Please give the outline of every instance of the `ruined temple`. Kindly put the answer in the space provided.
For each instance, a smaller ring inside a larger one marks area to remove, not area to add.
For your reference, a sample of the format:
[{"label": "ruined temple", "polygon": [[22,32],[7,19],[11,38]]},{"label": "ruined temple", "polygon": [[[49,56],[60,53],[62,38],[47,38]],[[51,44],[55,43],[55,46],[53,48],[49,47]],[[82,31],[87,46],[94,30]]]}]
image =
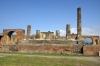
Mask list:
[{"label": "ruined temple", "polygon": [[[99,36],[83,36],[82,33],[82,27],[81,12],[81,8],[79,8],[81,7],[77,8],[77,34],[72,33],[71,35],[70,24],[67,24],[66,27],[66,36],[60,36],[60,31],[58,30],[55,31],[55,35],[54,32],[49,31],[47,32],[40,32],[40,30],[36,30],[36,34],[32,35],[30,35],[31,33],[31,25],[28,25],[27,28],[27,33],[25,36],[25,30],[23,29],[3,29],[3,33],[0,33],[0,52],[9,52],[13,51],[24,52],[31,52],[46,53],[62,53],[60,54],[64,53],[69,54],[77,53],[81,53],[87,55],[98,55],[98,54],[100,50],[100,41]],[[84,40],[86,38],[91,38],[92,40],[92,45],[85,45]],[[16,32],[16,35],[13,35],[14,32]]]}]

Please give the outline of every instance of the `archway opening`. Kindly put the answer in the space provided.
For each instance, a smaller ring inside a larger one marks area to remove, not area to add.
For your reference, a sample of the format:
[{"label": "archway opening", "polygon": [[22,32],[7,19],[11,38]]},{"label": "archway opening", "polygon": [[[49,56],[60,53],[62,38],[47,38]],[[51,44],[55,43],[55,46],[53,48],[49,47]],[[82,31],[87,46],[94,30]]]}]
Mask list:
[{"label": "archway opening", "polygon": [[1,39],[1,38],[4,36],[0,36],[0,41]]},{"label": "archway opening", "polygon": [[97,46],[98,44],[98,40],[96,38],[95,42]]},{"label": "archway opening", "polygon": [[8,35],[11,40],[11,38],[12,36],[16,36],[17,35],[15,31],[11,31],[6,35]]},{"label": "archway opening", "polygon": [[11,40],[11,36],[14,31],[10,31],[7,35],[8,35]]},{"label": "archway opening", "polygon": [[8,34],[8,36],[10,40],[10,42],[14,44],[17,43],[17,33],[14,31],[10,31]]},{"label": "archway opening", "polygon": [[84,40],[84,44],[89,45],[93,44],[93,39],[91,38],[85,38]]},{"label": "archway opening", "polygon": [[16,32],[13,32],[11,36],[12,38],[12,42],[15,43],[17,38],[17,36]]},{"label": "archway opening", "polygon": [[0,46],[1,44],[1,38],[4,36],[0,36]]}]

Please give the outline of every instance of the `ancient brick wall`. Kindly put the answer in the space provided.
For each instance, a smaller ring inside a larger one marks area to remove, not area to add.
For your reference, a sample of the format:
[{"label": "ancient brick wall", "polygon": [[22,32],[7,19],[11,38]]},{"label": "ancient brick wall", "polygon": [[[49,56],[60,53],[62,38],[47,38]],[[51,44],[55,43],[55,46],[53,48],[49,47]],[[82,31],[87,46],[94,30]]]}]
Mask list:
[{"label": "ancient brick wall", "polygon": [[[7,45],[9,44],[2,45],[0,51],[3,52],[9,52],[13,51],[24,52],[28,52],[43,53],[57,53],[62,54],[60,53],[68,54],[72,54],[74,49],[76,48],[72,45],[76,44],[77,41],[73,41],[69,40],[70,41],[64,40],[22,40],[17,44],[11,44]],[[80,50],[79,48],[78,50]]]},{"label": "ancient brick wall", "polygon": [[23,40],[18,43],[20,44],[25,44],[23,45],[28,44],[30,45],[31,43],[31,45],[36,44],[55,44],[58,45],[56,44],[61,45],[59,44],[63,45],[61,44],[68,45],[72,45],[77,43],[77,41],[67,40],[69,41],[65,40]]},{"label": "ancient brick wall", "polygon": [[100,47],[100,38],[99,40],[99,44],[98,44]]},{"label": "ancient brick wall", "polygon": [[23,40],[24,38],[24,34],[25,34],[23,29],[4,29],[3,32],[3,36],[1,40],[2,44],[3,44],[7,43],[5,44],[9,43],[7,44],[13,43],[12,38],[12,34],[15,32],[17,34],[15,38],[16,39],[17,39],[16,43],[20,42],[19,41],[19,40]]},{"label": "ancient brick wall", "polygon": [[0,48],[0,52],[11,52],[11,51],[10,48],[11,50],[11,45],[2,45]]},{"label": "ancient brick wall", "polygon": [[76,40],[77,38],[77,34],[72,33],[71,35],[70,33],[71,38],[69,39],[73,40]]},{"label": "ancient brick wall", "polygon": [[83,54],[86,55],[99,55],[100,47],[100,46],[96,45],[85,45],[87,46],[83,46]]},{"label": "ancient brick wall", "polygon": [[18,48],[18,52],[29,52],[42,53],[54,53],[63,54],[61,53],[68,54],[72,54],[73,52],[73,46],[60,46],[46,45],[37,45],[39,46],[35,45],[19,45]]},{"label": "ancient brick wall", "polygon": [[71,44],[75,44],[75,43],[71,41],[67,41],[55,40],[28,40],[24,41],[21,41],[18,45],[18,52],[32,52],[45,53],[57,53],[62,54],[60,53],[72,54],[73,52],[73,45]]},{"label": "ancient brick wall", "polygon": [[83,54],[83,45],[79,44],[81,45],[76,44],[74,45],[73,46],[73,53],[79,53]]}]

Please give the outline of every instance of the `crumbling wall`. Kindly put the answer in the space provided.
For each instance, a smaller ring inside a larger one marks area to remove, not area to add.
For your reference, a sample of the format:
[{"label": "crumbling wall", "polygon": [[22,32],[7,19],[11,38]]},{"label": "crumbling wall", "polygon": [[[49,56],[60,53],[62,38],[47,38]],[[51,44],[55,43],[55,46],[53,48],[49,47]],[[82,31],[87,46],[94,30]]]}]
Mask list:
[{"label": "crumbling wall", "polygon": [[63,54],[61,53],[68,54],[72,54],[73,52],[73,46],[60,46],[54,45],[56,46],[52,45],[19,45],[18,48],[18,52],[29,52],[42,53],[54,53]]},{"label": "crumbling wall", "polygon": [[11,45],[4,45],[0,46],[0,52],[11,52],[10,48],[11,50]]},{"label": "crumbling wall", "polygon": [[44,53],[59,53],[59,54],[63,53],[68,54],[72,54],[73,52],[73,45],[71,45],[75,43],[71,41],[67,41],[55,40],[27,40],[25,41],[21,41],[18,45],[18,52],[31,52]]},{"label": "crumbling wall", "polygon": [[73,46],[73,53],[79,53],[83,54],[83,45],[79,44],[81,45],[76,44],[74,45]]},{"label": "crumbling wall", "polygon": [[83,54],[86,55],[99,55],[100,47],[97,45],[86,45],[84,46],[83,47]]},{"label": "crumbling wall", "polygon": [[77,43],[77,41],[67,40],[23,40],[18,43],[20,44],[25,44],[23,45],[28,44],[30,45],[31,43],[31,45],[36,44],[57,44],[55,45],[60,44],[58,45],[63,44],[68,45],[72,45]]},{"label": "crumbling wall", "polygon": [[71,38],[69,39],[73,40],[77,40],[77,34],[72,33],[71,35],[70,33]]},{"label": "crumbling wall", "polygon": [[98,44],[100,47],[100,38],[99,40],[99,44]]},{"label": "crumbling wall", "polygon": [[7,52],[18,51],[18,45],[16,44],[12,45],[14,44],[8,44],[10,45],[5,44],[7,45],[1,45],[0,48],[0,52]]},{"label": "crumbling wall", "polygon": [[16,36],[17,41],[14,42],[18,43],[20,41],[18,40],[23,40],[25,35],[24,30],[22,29],[4,29],[3,32],[3,36],[2,41],[1,39],[2,44],[6,44],[4,43],[9,44],[13,43],[12,39],[12,35],[15,31],[17,35]]}]

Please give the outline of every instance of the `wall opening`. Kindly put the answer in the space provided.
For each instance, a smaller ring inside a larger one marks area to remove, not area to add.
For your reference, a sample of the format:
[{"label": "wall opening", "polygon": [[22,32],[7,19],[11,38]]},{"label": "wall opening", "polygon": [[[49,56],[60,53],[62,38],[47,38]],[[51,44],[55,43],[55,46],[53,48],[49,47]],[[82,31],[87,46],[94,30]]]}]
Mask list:
[{"label": "wall opening", "polygon": [[11,31],[7,34],[12,44],[13,42],[13,44],[17,43],[17,33],[15,31]]},{"label": "wall opening", "polygon": [[2,44],[1,40],[3,36],[0,36],[0,46]]},{"label": "wall opening", "polygon": [[10,31],[7,35],[8,35],[11,40],[11,36],[14,31]]},{"label": "wall opening", "polygon": [[98,40],[96,38],[95,42],[97,46],[98,44]]},{"label": "wall opening", "polygon": [[11,36],[12,43],[15,44],[16,44],[17,40],[15,39],[17,39],[17,35],[16,32],[13,32]]},{"label": "wall opening", "polygon": [[17,35],[15,31],[11,31],[6,35],[8,35],[11,40],[11,38],[12,36],[16,36]]},{"label": "wall opening", "polygon": [[1,44],[1,38],[4,36],[0,36],[0,46]]},{"label": "wall opening", "polygon": [[76,36],[75,39],[76,40],[79,38]]},{"label": "wall opening", "polygon": [[12,35],[17,35],[16,32],[13,32]]},{"label": "wall opening", "polygon": [[0,36],[0,41],[1,39],[1,38],[4,36]]},{"label": "wall opening", "polygon": [[91,38],[85,38],[84,40],[84,44],[90,45],[93,44],[93,39]]}]

